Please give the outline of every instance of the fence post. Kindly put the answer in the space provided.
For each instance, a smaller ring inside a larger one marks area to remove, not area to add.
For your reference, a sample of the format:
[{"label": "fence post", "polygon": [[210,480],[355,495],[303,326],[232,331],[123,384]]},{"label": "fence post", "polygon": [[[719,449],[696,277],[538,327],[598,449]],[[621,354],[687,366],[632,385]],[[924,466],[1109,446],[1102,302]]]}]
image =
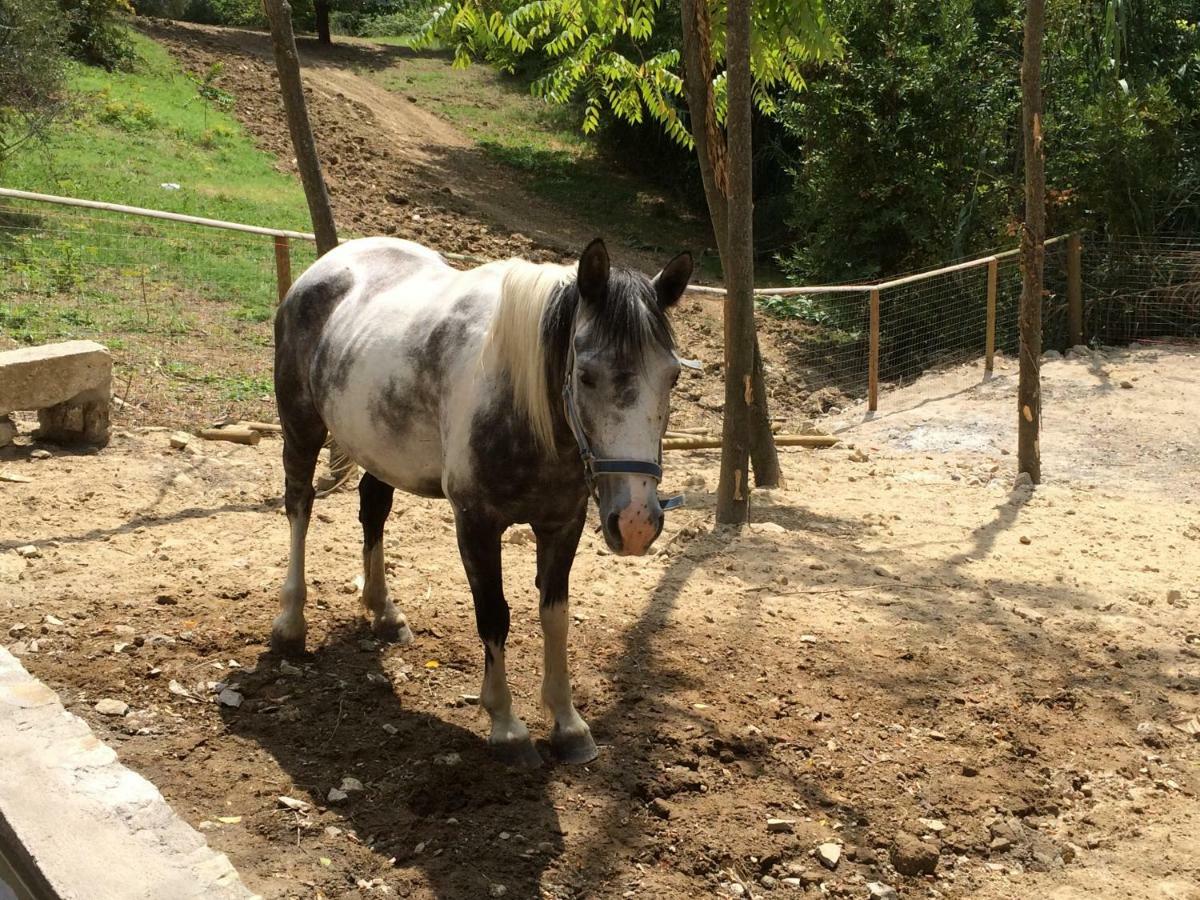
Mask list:
[{"label": "fence post", "polygon": [[277,305],[283,301],[292,283],[290,267],[290,254],[288,238],[277,234],[274,238],[274,248],[277,285]]},{"label": "fence post", "polygon": [[1070,347],[1084,344],[1083,331],[1083,313],[1081,275],[1081,239],[1079,233],[1073,233],[1068,236],[1067,257],[1068,291],[1068,331]]},{"label": "fence post", "polygon": [[988,261],[987,278],[986,323],[986,349],[985,372],[992,373],[994,364],[996,319],[997,286],[998,276],[998,260],[993,258]]},{"label": "fence post", "polygon": [[877,288],[870,291],[869,329],[868,409],[876,412],[878,404],[878,388],[880,337],[880,292]]}]

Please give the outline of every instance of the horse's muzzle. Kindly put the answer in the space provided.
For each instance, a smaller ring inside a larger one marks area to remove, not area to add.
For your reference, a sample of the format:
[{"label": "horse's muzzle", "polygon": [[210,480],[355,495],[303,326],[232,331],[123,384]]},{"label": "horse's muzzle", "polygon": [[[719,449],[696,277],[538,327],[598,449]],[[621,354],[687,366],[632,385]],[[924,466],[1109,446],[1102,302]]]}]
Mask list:
[{"label": "horse's muzzle", "polygon": [[658,500],[654,484],[650,490],[637,497],[630,498],[627,490],[619,490],[615,493],[628,501],[623,504],[601,504],[601,517],[602,529],[608,546],[615,554],[623,556],[640,556],[645,554],[662,531],[665,516]]}]

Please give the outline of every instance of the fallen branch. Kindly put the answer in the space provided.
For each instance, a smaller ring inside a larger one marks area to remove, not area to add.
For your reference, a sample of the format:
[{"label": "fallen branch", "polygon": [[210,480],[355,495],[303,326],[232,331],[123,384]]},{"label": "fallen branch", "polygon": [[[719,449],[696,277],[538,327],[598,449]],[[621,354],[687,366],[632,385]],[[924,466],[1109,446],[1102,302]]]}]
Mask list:
[{"label": "fallen branch", "polygon": [[197,435],[205,440],[216,441],[224,441],[253,446],[258,444],[261,438],[261,432],[245,427],[225,427],[221,428],[209,428],[200,430]]},{"label": "fallen branch", "polygon": [[[776,435],[775,442],[777,446],[795,446],[815,449],[832,447],[840,442],[840,438],[830,435]],[[683,450],[716,449],[721,448],[721,441],[718,437],[699,437],[675,438],[668,437],[662,444],[664,450]]]}]

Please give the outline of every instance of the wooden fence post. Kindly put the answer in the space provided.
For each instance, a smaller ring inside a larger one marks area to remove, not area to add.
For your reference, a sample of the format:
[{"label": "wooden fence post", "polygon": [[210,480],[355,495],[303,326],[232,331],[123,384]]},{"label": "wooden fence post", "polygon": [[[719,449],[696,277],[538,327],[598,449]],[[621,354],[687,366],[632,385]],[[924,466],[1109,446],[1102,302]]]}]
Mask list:
[{"label": "wooden fence post", "polygon": [[1079,233],[1073,233],[1068,237],[1067,252],[1068,296],[1068,331],[1070,347],[1084,344],[1083,327],[1083,311],[1081,281],[1081,239]]},{"label": "wooden fence post", "polygon": [[992,373],[994,365],[998,268],[998,260],[993,258],[988,262],[987,275],[986,328],[986,351],[985,372]]},{"label": "wooden fence post", "polygon": [[876,288],[870,291],[869,357],[868,390],[869,411],[877,411],[878,401],[879,358],[880,346],[880,290]]},{"label": "wooden fence post", "polygon": [[274,248],[277,285],[277,305],[283,301],[292,283],[290,267],[290,252],[288,238],[277,234],[274,238]]}]

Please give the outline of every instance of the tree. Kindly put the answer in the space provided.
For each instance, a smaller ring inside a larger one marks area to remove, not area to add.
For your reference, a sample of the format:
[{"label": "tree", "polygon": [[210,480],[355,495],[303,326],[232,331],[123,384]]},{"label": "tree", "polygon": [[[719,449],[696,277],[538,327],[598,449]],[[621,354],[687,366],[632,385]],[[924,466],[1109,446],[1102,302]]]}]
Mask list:
[{"label": "tree", "polygon": [[0,0],[0,173],[5,162],[25,141],[41,132],[60,109],[63,84],[63,32],[60,19],[41,0]]},{"label": "tree", "polygon": [[[274,52],[289,130],[311,216],[319,256],[335,248],[338,242],[332,210],[307,112],[292,24],[291,8],[288,0],[263,0],[271,28]],[[323,493],[336,489],[357,471],[357,466],[335,441],[329,440],[329,473],[320,478],[319,487]]]},{"label": "tree", "polygon": [[1040,362],[1042,339],[1041,311],[1044,264],[1045,217],[1045,184],[1042,124],[1041,63],[1044,26],[1044,0],[1028,0],[1024,26],[1024,46],[1021,76],[1025,174],[1025,214],[1021,237],[1022,290],[1019,314],[1020,344],[1018,398],[1018,472],[1027,473],[1035,485],[1041,481],[1039,434],[1041,405],[1040,384]]},{"label": "tree", "polygon": [[327,46],[332,44],[330,28],[330,15],[331,9],[330,0],[314,0],[314,21],[319,43]]},{"label": "tree", "polygon": [[[550,61],[550,68],[532,84],[534,94],[562,104],[580,95],[584,103],[583,131],[596,131],[603,109],[634,125],[652,117],[678,142],[696,148],[712,226],[729,285],[730,188],[727,181],[726,142],[719,129],[729,107],[728,78],[717,66],[725,56],[725,20],[719,5],[711,16],[707,0],[681,0],[682,51],[661,38],[661,0],[544,0],[520,5],[504,0],[452,0],[436,12],[422,36],[427,43],[437,39],[454,47],[456,64],[464,65],[477,55],[511,68],[519,57],[535,51]],[[747,447],[753,454],[758,485],[779,485],[780,472],[771,431],[761,359],[753,325],[752,260],[748,270],[750,294],[738,301],[730,291],[726,316],[726,362],[737,360],[737,372],[725,366],[726,394],[722,476],[718,521],[744,522],[748,508],[749,480],[744,457]],[[801,63],[831,55],[837,48],[825,21],[822,0],[759,0],[746,9],[747,100],[768,114],[776,109],[770,89],[781,84],[802,89]],[[686,90],[690,114],[686,126],[677,102]],[[737,152],[750,153],[749,126]],[[746,216],[753,214],[750,193],[741,198]],[[736,347],[748,340],[750,349],[747,357]],[[745,190],[750,190],[748,157]],[[683,60],[685,77],[677,72]]]},{"label": "tree", "polygon": [[263,0],[271,29],[276,66],[290,134],[315,233],[319,256],[337,247],[338,241],[331,206],[306,108],[294,35],[292,29],[291,5],[287,0]]},{"label": "tree", "polygon": [[[752,383],[756,349],[753,313],[753,271],[752,118],[750,54],[751,38],[750,0],[729,0],[727,24],[728,89],[726,189],[727,232],[723,257],[727,293],[724,309],[725,400],[723,422],[721,474],[719,483],[716,516],[719,523],[738,524],[747,520],[749,509],[748,464],[751,434],[750,413],[753,404]],[[715,136],[707,135],[711,147]]]}]

